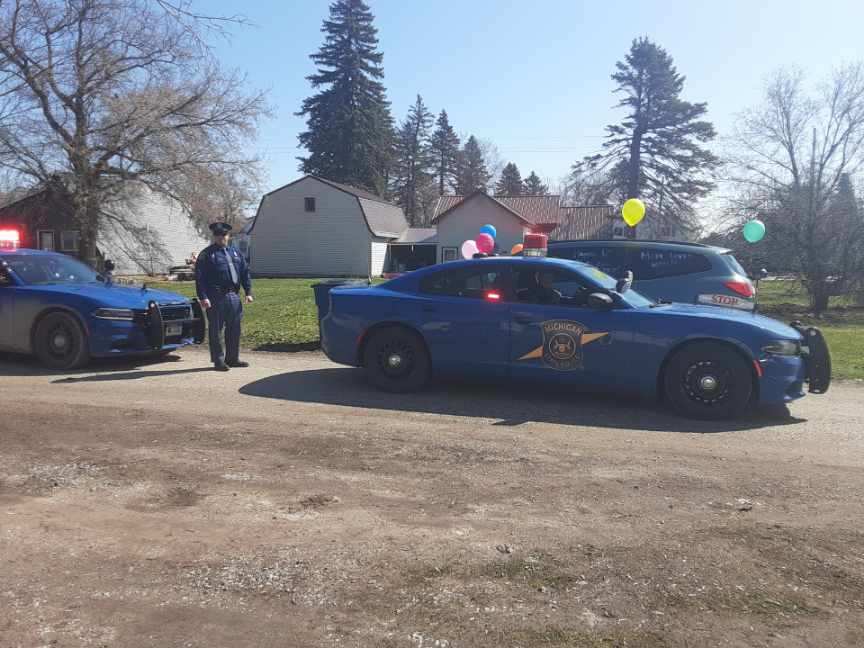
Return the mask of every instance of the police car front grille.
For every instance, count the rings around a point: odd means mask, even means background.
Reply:
[[[163,321],[169,321],[186,320],[192,318],[192,313],[191,306],[187,305],[163,305],[159,307]]]

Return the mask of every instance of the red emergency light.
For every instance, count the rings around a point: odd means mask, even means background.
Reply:
[[[500,301],[502,297],[500,292],[496,291],[487,291],[484,298],[488,301],[496,302]]]
[[[0,229],[0,249],[17,249],[20,244],[20,234],[18,230],[10,229]]]

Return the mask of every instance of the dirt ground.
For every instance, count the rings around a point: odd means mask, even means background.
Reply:
[[[71,375],[51,374],[26,361],[0,357],[0,647],[394,647],[833,646],[864,646],[864,387],[847,383],[793,405],[790,415],[774,412],[731,425],[685,421],[652,406],[602,398],[462,386],[438,387],[419,395],[392,397],[370,390],[356,370],[333,366],[318,354],[252,355],[253,368],[220,374],[207,370],[205,355],[187,351],[177,361],[139,366],[105,364]]]

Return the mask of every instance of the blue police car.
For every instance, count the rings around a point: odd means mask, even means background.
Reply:
[[[536,383],[548,381],[580,388],[633,392],[665,398],[680,414],[703,418],[730,418],[741,414],[753,404],[783,404],[803,396],[806,382],[811,392],[823,393],[830,384],[830,355],[819,330],[792,326],[748,312],[697,305],[658,303],[629,288],[633,277],[615,280],[597,268],[577,261],[540,257],[493,257],[427,267],[374,287],[320,285],[316,287],[323,350],[333,362],[364,367],[373,385],[397,393],[421,388],[433,374],[512,379]]]
[[[0,350],[36,355],[47,367],[69,369],[85,365],[91,357],[164,354],[191,343],[199,343],[204,339],[205,325],[200,306],[180,295],[164,291],[117,286],[82,263],[66,255],[51,252],[18,249],[0,251]]]

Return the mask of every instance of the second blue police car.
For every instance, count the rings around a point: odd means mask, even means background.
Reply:
[[[696,305],[657,303],[630,289],[631,278],[615,280],[595,267],[574,261],[540,257],[494,257],[444,264],[421,269],[375,287],[318,286],[317,293],[323,351],[336,363],[364,367],[372,383],[382,389],[398,392],[420,389],[433,374],[515,379],[535,383],[547,381],[583,388],[635,392],[664,398],[681,414],[703,418],[737,417],[754,404],[783,404],[803,396],[806,383],[811,392],[824,393],[830,384],[830,355],[819,330],[785,324],[754,313]]]
[[[91,357],[165,354],[191,343],[200,343],[204,338],[205,326],[200,306],[178,294],[150,289],[117,286],[82,263],[64,254],[32,250],[0,250],[0,350],[36,355],[47,366],[60,369],[71,369],[85,365]]]

